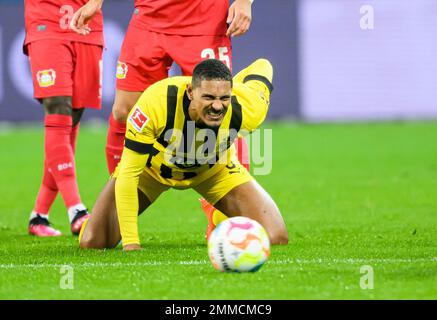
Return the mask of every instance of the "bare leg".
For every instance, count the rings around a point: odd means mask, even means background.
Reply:
[[[92,211],[92,214],[84,230],[80,243],[80,247],[84,249],[95,249],[114,248],[120,242],[121,238],[116,208],[115,197],[115,179],[111,179],[106,185],[100,194],[96,202]],[[139,201],[140,207],[139,212],[143,211],[151,204],[147,197],[143,193],[139,191]]]
[[[255,180],[243,184],[233,189],[214,205],[215,207],[229,217],[236,216],[244,216],[258,221],[266,230],[272,244],[288,244],[288,235],[284,221],[277,206],[270,196]]]

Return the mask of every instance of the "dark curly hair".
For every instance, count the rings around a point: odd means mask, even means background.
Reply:
[[[192,79],[192,84],[193,88],[199,87],[202,80],[219,80],[230,81],[232,87],[232,75],[229,69],[222,61],[214,59],[208,59],[198,63],[194,69]]]

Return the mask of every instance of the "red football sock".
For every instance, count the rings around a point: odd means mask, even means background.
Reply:
[[[126,126],[125,122],[120,122],[114,119],[112,113],[111,114],[109,120],[109,126],[107,136],[106,151],[106,155],[108,170],[110,174],[112,174],[121,158],[122,152],[123,152],[125,132],[126,132]]]
[[[70,137],[70,141],[73,152],[73,154],[75,154],[76,148],[76,142],[78,134],[80,123],[79,123],[75,126],[73,126],[71,132]]]
[[[248,146],[244,138],[240,137],[236,139],[238,140],[237,141],[236,145],[237,149],[237,156],[240,163],[249,171],[250,167],[250,162],[249,155]]]
[[[43,215],[48,215],[50,208],[57,196],[58,190],[56,183],[52,175],[48,170],[47,162],[44,160],[44,170],[42,182],[35,202],[34,211]]]
[[[51,206],[56,198],[58,192],[58,188],[54,179],[52,175],[48,170],[47,162],[44,160],[44,170],[42,182],[37,196],[35,205],[33,210],[43,215],[47,215],[49,212]],[[76,141],[78,133],[79,127],[79,123],[73,127],[70,136],[70,141],[73,152],[74,155],[76,146]]]
[[[82,202],[81,201],[78,189],[76,178],[75,166],[73,150],[71,144],[72,120],[71,116],[63,115],[52,115],[54,114],[45,116],[45,153],[49,170],[52,175],[61,194],[67,208]]]

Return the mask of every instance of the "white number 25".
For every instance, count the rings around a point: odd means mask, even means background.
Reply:
[[[223,62],[230,68],[230,59],[228,55],[228,48],[226,47],[218,47],[218,55],[219,55],[218,59]],[[201,58],[204,59],[216,59],[214,50],[210,48],[205,48],[207,49],[202,50],[201,54]]]

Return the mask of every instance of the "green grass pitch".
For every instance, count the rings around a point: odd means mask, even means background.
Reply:
[[[163,195],[140,219],[140,233],[144,249],[140,252],[124,253],[120,248],[104,251],[80,251],[76,239],[70,235],[66,212],[58,196],[51,212],[51,222],[65,234],[61,238],[44,239],[27,236],[27,221],[40,182],[42,162],[43,129],[39,127],[19,127],[0,130],[1,157],[0,202],[0,299],[437,299],[437,122],[414,122],[410,123],[347,124],[311,124],[267,123],[264,128],[273,128],[273,169],[270,175],[257,178],[276,201],[286,221],[290,239],[289,245],[273,247],[270,259],[260,271],[252,274],[225,274],[217,272],[208,261],[204,235],[206,220],[200,208],[197,195],[191,191],[171,191]],[[95,129],[83,126],[78,140],[77,163],[80,190],[84,201],[91,208],[107,177],[104,151],[106,128]],[[64,264],[72,268],[73,289],[61,289]],[[361,273],[363,265],[373,269],[373,289],[361,289],[360,282],[371,284],[368,271]]]

